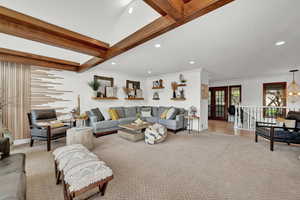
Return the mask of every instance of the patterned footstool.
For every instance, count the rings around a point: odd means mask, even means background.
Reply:
[[[107,166],[105,162],[100,161],[98,157],[81,144],[72,145],[63,147],[56,149],[53,153],[55,164],[55,173],[58,185],[60,181],[60,176],[62,175],[63,184],[64,188],[64,198],[67,200],[71,200],[76,197],[83,193],[98,186],[102,196],[104,195],[108,182],[113,179],[113,173],[111,169]]]
[[[167,135],[167,129],[162,125],[156,123],[156,124],[153,125],[147,128],[145,132],[145,143],[150,144],[155,144],[163,142],[166,139]]]

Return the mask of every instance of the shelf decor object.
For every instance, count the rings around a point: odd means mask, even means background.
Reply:
[[[158,92],[156,92],[153,94],[153,98],[151,99],[156,100],[160,100],[160,98]]]
[[[173,82],[172,81],[171,86],[173,93],[173,98],[176,98],[176,91],[178,87],[178,86],[177,82]]]
[[[133,81],[127,80],[126,83],[126,87],[123,87],[123,90],[126,95],[125,101],[126,100],[144,100],[143,95],[143,91],[144,90],[140,89],[140,81]]]
[[[181,84],[185,84],[187,81],[184,77],[184,76],[185,75],[181,74],[180,73],[179,78]]]
[[[104,98],[109,97],[107,96],[111,97],[114,95],[117,96],[116,92],[116,88],[112,89],[110,88],[114,87],[114,79],[112,77],[108,77],[100,76],[95,75],[94,77],[94,81],[96,81],[100,84],[100,88],[99,86],[97,97]],[[108,89],[110,93],[107,95],[107,89]],[[113,94],[114,93],[116,94]]]
[[[163,80],[161,79],[159,80],[153,81],[153,85],[152,89],[161,89],[165,88],[163,85]]]
[[[100,83],[98,81],[94,80],[93,80],[89,82],[88,83],[89,87],[93,90],[94,96],[95,97],[97,97],[98,90],[100,86]]]

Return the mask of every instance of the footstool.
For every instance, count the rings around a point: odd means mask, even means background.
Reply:
[[[81,144],[90,150],[92,150],[94,146],[93,140],[94,138],[92,128],[88,127],[79,127],[81,128],[73,127],[75,128],[68,129],[67,132],[67,137],[66,142],[67,140],[67,145],[77,144]]]

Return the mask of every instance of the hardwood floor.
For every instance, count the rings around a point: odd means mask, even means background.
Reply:
[[[235,132],[234,128],[234,124],[230,122],[217,120],[209,120],[208,123],[208,130],[211,132],[218,132],[227,134],[232,135],[237,135],[249,137],[254,137],[254,132],[252,131],[248,131],[240,130],[236,132]]]

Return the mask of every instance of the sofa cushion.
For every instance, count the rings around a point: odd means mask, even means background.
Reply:
[[[169,108],[167,107],[158,107],[158,117],[160,117],[163,112],[167,109]]]
[[[135,121],[136,119],[136,117],[131,117],[127,118],[120,118],[118,121],[120,125],[129,124]]]
[[[159,107],[152,107],[152,116],[155,117],[159,117],[159,115],[158,112],[159,114],[158,108]]]
[[[160,118],[154,117],[146,117],[142,119],[144,120],[151,123],[158,123],[159,119]]]
[[[151,110],[151,108],[147,108],[149,109],[142,109],[141,112],[141,116],[144,117],[152,117]]]
[[[108,112],[112,120],[118,120],[120,118],[118,112],[114,109],[109,109]]]
[[[175,119],[176,115],[177,115],[178,111],[176,108],[172,107],[169,109],[168,110],[166,116],[166,118],[167,120],[171,120]]]
[[[168,111],[168,109],[165,109],[165,110],[160,116],[161,119],[166,119]]]
[[[26,200],[26,176],[24,172],[14,172],[12,173],[1,175],[0,182],[0,200]]]
[[[1,180],[3,175],[15,172],[25,172],[25,154],[21,153],[17,153],[19,154],[13,154],[8,157],[5,158],[0,161],[0,174],[1,178],[0,178]]]
[[[105,121],[101,121],[93,124],[93,128],[97,130],[106,129],[111,128],[118,127],[119,123],[118,120],[109,120]]]
[[[112,107],[112,109],[116,110],[118,114],[119,118],[125,118],[125,114],[124,107]]]
[[[95,116],[97,117],[97,121],[101,121],[105,120],[103,115],[99,109],[100,108],[93,108],[95,109],[91,109],[91,111],[94,115]]]
[[[126,118],[131,117],[136,117],[137,115],[137,108],[135,107],[126,107],[124,108],[125,116]]]

